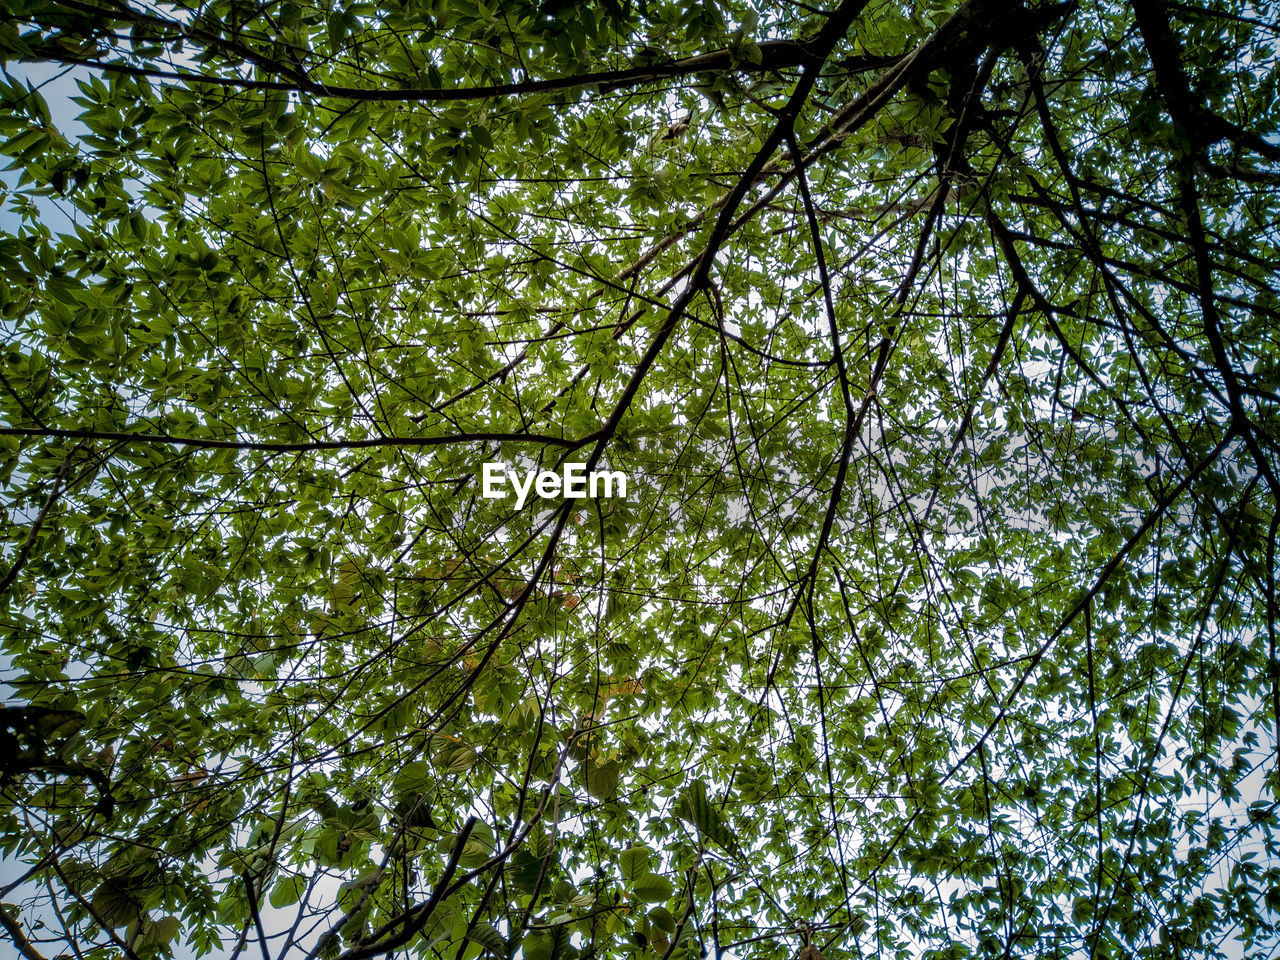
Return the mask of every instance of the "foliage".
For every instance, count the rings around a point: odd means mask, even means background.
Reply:
[[[866,2],[463,0],[161,4],[2,0],[0,130],[9,167],[1,242],[0,477],[6,509],[0,604],[7,664],[0,848],[24,873],[0,890],[2,922],[22,955],[151,958],[186,950],[282,957],[841,957],[1206,956],[1275,949],[1279,906],[1276,607],[1280,138],[1276,12],[1271,2]],[[627,499],[482,499],[483,461],[553,469],[568,461],[629,474]],[[39,88],[53,66],[76,78],[78,124]]]

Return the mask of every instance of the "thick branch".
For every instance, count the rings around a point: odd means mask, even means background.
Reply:
[[[58,429],[1,427],[0,436],[32,437],[50,439],[94,440],[175,445],[203,449],[257,450],[278,453],[360,449],[384,447],[419,448],[452,444],[484,442],[526,443],[561,447],[572,451],[594,439],[594,433],[579,440],[520,432],[474,432],[422,437],[375,437],[356,440],[318,440],[292,442],[250,441],[143,433]]]
[[[771,40],[759,42],[760,62],[744,57],[740,52],[726,48],[676,60],[537,80],[451,88],[358,87],[328,84],[311,76],[301,66],[262,54],[251,46],[195,24],[184,25],[127,7],[105,9],[89,4],[69,2],[65,5],[88,15],[160,28],[219,50],[234,61],[250,63],[273,79],[256,79],[173,70],[76,56],[52,44],[35,48],[38,54],[54,61],[82,65],[130,75],[244,89],[284,91],[365,102],[450,102],[527,95],[596,86],[602,93],[697,74],[730,72],[765,73],[819,65],[825,56],[815,42],[804,40]],[[851,58],[840,65],[849,73],[881,68],[890,58],[867,56]]]
[[[26,960],[47,960],[34,947],[30,940],[26,936],[20,924],[9,913],[4,905],[0,904],[0,924],[9,934],[19,954]]]
[[[1269,142],[1259,134],[1247,130],[1212,112],[1197,99],[1185,70],[1180,45],[1170,26],[1168,15],[1160,0],[1132,0],[1135,20],[1151,60],[1157,85],[1176,130],[1192,155],[1200,156],[1208,145],[1219,140],[1228,139],[1273,161],[1280,162],[1280,146]]]

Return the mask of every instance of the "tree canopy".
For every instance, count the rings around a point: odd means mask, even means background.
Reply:
[[[0,238],[3,723],[0,733],[0,923],[24,959],[198,956],[571,960],[575,958],[1210,957],[1276,950],[1280,909],[1276,541],[1280,518],[1280,95],[1280,14],[1271,0],[922,1],[369,0],[314,6],[307,1],[1,0],[0,150],[7,159]],[[625,498],[482,497],[481,464],[560,472],[566,463],[627,475]],[[49,78],[74,79],[77,97],[46,96]]]

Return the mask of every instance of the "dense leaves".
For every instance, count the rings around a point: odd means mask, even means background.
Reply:
[[[1,924],[24,958],[216,955],[280,957],[917,957],[1215,956],[1275,950],[1280,906],[1277,608],[1280,145],[1276,11],[1270,2],[944,0],[928,4],[465,0],[162,4],[1,0],[0,150],[9,161],[0,234],[3,736]],[[628,474],[625,499],[482,498],[482,462],[522,472],[574,463]]]

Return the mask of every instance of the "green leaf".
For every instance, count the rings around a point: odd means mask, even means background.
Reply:
[[[483,922],[478,922],[468,934],[468,938],[478,943],[491,955],[502,957],[506,957],[506,940],[502,935],[493,925]]]
[[[677,927],[677,921],[673,914],[665,907],[660,905],[650,908],[647,914],[652,926],[656,927],[668,934],[675,934]]]
[[[651,858],[654,850],[645,845],[635,845],[623,851],[620,858],[620,862],[623,879],[630,884],[647,875],[651,872]]]
[[[731,852],[737,852],[737,842],[732,832],[725,823],[716,805],[710,799],[705,781],[695,780],[685,789],[675,807],[675,815],[692,824],[705,839],[713,841]]]
[[[274,884],[268,896],[268,901],[273,908],[283,908],[298,902],[305,891],[307,885],[306,878],[300,874],[283,877]]]
[[[568,960],[577,954],[569,942],[569,926],[560,924],[550,931],[531,934],[523,941],[522,948],[525,960]]]
[[[397,795],[403,796],[423,793],[429,790],[433,782],[433,777],[429,765],[421,761],[412,761],[403,765],[396,774],[394,780],[394,788]]]
[[[611,760],[603,762],[595,762],[588,758],[584,764],[585,776],[585,783],[588,793],[597,799],[604,800],[610,799],[617,791],[621,777],[621,766],[617,761]]]
[[[648,874],[637,879],[632,887],[632,891],[636,898],[642,901],[657,902],[669,900],[674,894],[674,887],[671,881],[665,876],[653,874]]]

